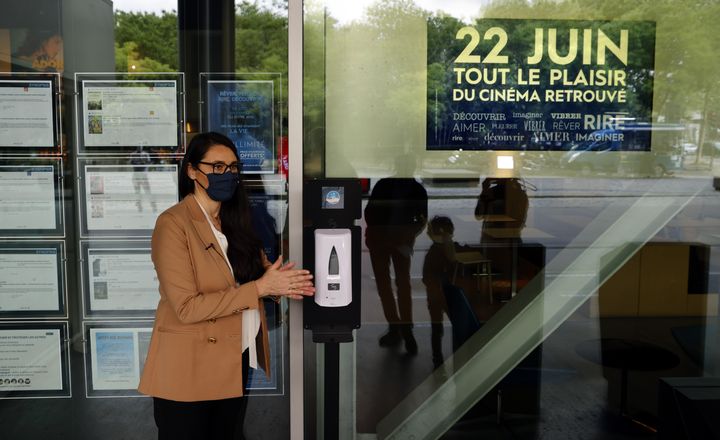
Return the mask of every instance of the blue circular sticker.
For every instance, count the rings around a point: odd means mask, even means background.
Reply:
[[[339,203],[341,199],[340,193],[339,192],[335,190],[330,190],[326,195],[325,199],[326,203],[330,205],[334,205]]]

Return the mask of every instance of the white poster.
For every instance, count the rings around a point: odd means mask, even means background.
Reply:
[[[106,165],[85,165],[85,211],[88,231],[105,230],[152,230],[158,215],[178,201],[177,172],[177,165],[130,165],[126,166]]]
[[[84,80],[82,84],[82,118],[84,147],[144,146],[177,148],[178,144],[177,82],[173,80],[161,81],[113,80]]]
[[[0,312],[25,311],[55,311],[60,310],[60,295],[61,287],[59,283],[58,250],[53,248],[14,249],[10,248],[1,248],[0,253]]]
[[[152,311],[156,309],[159,298],[157,277],[151,260],[150,249],[88,249],[89,290],[90,310],[95,311],[145,310]]]
[[[55,179],[53,166],[0,166],[0,217],[0,230],[31,230],[44,229],[55,230],[57,226],[56,216]]]
[[[90,328],[92,390],[136,390],[139,383],[139,379],[146,357],[152,328]]]
[[[0,80],[0,147],[55,147],[53,116],[53,95],[51,81],[47,80],[32,81],[22,80]]]
[[[63,390],[62,371],[61,334],[59,329],[9,329],[0,331],[0,392],[15,391],[54,390]]]

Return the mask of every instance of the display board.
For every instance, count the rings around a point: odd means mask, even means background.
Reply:
[[[2,361],[0,371],[0,399],[17,398],[48,398],[71,397],[69,362],[68,330],[66,322],[8,322],[0,324],[0,357]]]
[[[152,321],[109,321],[107,322],[85,322],[83,331],[86,340],[85,361],[86,397],[124,397],[141,396],[137,389],[147,355],[152,333]]]
[[[185,136],[183,75],[179,73],[153,74],[82,73],[76,75],[76,106],[77,156],[75,161],[78,231],[79,294],[83,317],[85,389],[88,398],[133,397],[139,395],[137,388],[147,353],[152,331],[152,321],[159,298],[158,283],[150,255],[150,237],[158,215],[178,202],[178,169],[184,148]]]
[[[651,123],[652,111],[655,38],[655,23],[648,21],[603,21],[482,19],[469,26],[457,20],[453,28],[432,20],[428,22],[427,97],[427,150],[568,150],[581,143],[610,143],[612,152],[631,149],[624,142],[623,126]],[[644,130],[645,139],[633,139],[632,150],[650,151],[650,130]]]
[[[181,152],[184,142],[184,128],[183,73],[102,74],[80,73],[76,75],[76,104],[77,150],[79,154],[114,154],[133,151],[137,153],[170,154]]]
[[[158,215],[178,202],[178,165],[169,159],[156,160],[148,156],[146,163],[126,164],[131,161],[122,158],[106,159],[82,159],[78,161],[79,173],[78,204],[82,236],[137,237],[150,236]]]
[[[275,174],[277,169],[277,160],[278,142],[282,135],[281,113],[280,109],[282,84],[280,74],[222,74],[202,73],[201,78],[201,99],[202,131],[214,131],[226,135],[235,143],[243,168],[242,172],[248,174]]]
[[[80,240],[81,262],[81,280],[84,316],[88,318],[111,317],[136,317],[153,318],[159,298],[158,281],[150,255],[150,242],[146,240],[98,241]]]
[[[0,237],[64,237],[64,225],[62,189],[62,159],[58,158],[39,159],[35,158],[8,158],[0,160],[0,187],[4,190],[0,191]]]
[[[51,318],[67,317],[65,250],[64,241],[0,241],[0,319]]]
[[[24,73],[20,74],[0,74],[0,155],[32,153],[53,154],[61,154],[62,150],[59,131],[61,124],[60,75],[51,73],[43,74]]]

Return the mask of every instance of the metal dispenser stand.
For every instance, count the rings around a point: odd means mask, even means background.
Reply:
[[[352,301],[346,306],[323,307],[317,304],[314,297],[305,298],[303,310],[304,328],[312,331],[313,342],[324,344],[325,353],[324,360],[325,383],[324,390],[324,432],[326,440],[339,438],[339,344],[353,341],[352,331],[360,327],[360,284],[361,228],[354,223],[362,217],[360,180],[354,179],[318,179],[304,182],[304,201],[303,256],[304,266],[317,275],[318,271],[315,267],[315,229],[348,229],[351,233],[351,277]],[[318,284],[326,281],[315,279],[316,289]]]

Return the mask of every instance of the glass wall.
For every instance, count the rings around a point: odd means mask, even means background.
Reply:
[[[243,175],[253,212],[254,226],[270,259],[287,253],[287,8],[284,2],[182,1],[145,2],[90,0],[33,0],[4,3],[0,21],[0,264],[0,420],[3,438],[144,439],[157,438],[151,401],[136,391],[145,359],[159,294],[157,280],[150,257],[150,237],[157,215],[178,201],[178,167],[188,142],[200,131],[220,131],[233,139],[244,164]],[[268,376],[259,370],[250,375],[246,435],[270,438],[289,438],[288,305],[266,303],[270,340],[272,370]]]
[[[367,178],[363,204],[362,325],[351,344],[341,344],[341,438],[638,438],[643,437],[682,438],[689,428],[701,439],[717,436],[717,425],[694,389],[718,398],[718,320],[720,207],[715,159],[720,145],[720,92],[714,48],[719,39],[713,27],[720,15],[718,2],[515,1],[451,2],[417,0],[348,2],[305,1],[304,20],[304,177]],[[314,369],[323,359],[324,348],[305,339],[306,438],[323,438],[323,373]]]

